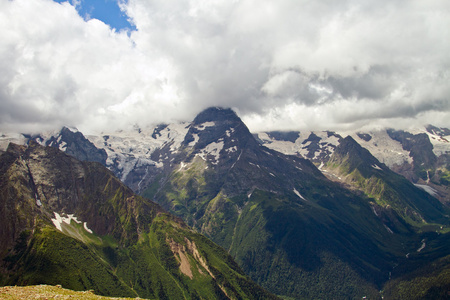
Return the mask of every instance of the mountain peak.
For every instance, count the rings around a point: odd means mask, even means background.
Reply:
[[[6,152],[9,153],[14,154],[18,156],[22,155],[25,151],[27,147],[28,146],[23,145],[19,145],[14,143],[9,143],[8,148],[7,146]]]
[[[340,144],[336,147],[335,151],[331,157],[329,163],[332,164],[344,166],[347,166],[348,172],[352,172],[355,168],[367,175],[372,173],[374,168],[380,170],[385,168],[384,164],[380,163],[368,150],[364,148],[354,140],[351,136],[348,136],[342,139]]]
[[[196,124],[201,124],[206,122],[219,121],[241,121],[239,117],[237,115],[231,108],[215,107],[209,107],[198,114],[194,120],[193,119],[193,124],[198,125]]]
[[[61,130],[61,132],[68,131],[72,131],[70,132],[76,133],[80,131],[77,128],[69,126],[63,126]]]
[[[367,150],[362,147],[361,147],[350,135],[344,138],[343,138],[339,146],[336,148],[335,153],[338,154],[349,154],[353,156],[357,156],[363,159],[370,157],[369,159],[371,160],[373,159],[371,154]]]
[[[231,147],[234,146],[241,147],[249,141],[254,139],[247,127],[232,109],[228,108],[214,107],[210,107],[198,114],[191,124],[190,128],[184,140],[184,145],[189,146],[193,146],[197,149],[202,149],[208,145],[215,142],[224,142]]]

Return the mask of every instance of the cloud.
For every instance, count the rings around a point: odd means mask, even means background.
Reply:
[[[185,119],[190,120],[202,109],[214,105],[234,107],[252,129],[346,128],[391,123],[401,126],[423,122],[450,127],[450,71],[450,5],[447,0],[418,1],[300,1],[282,0],[275,2],[266,0],[216,1],[197,0],[149,1],[138,0],[120,1],[120,6],[137,28],[131,32],[118,32],[96,19],[84,20],[68,2],[60,4],[49,0],[14,0],[0,2],[0,70],[0,129],[17,128],[25,130],[71,125],[90,131],[113,129],[137,123],[141,125]]]
[[[149,112],[150,116],[159,110],[173,108],[172,98],[166,99],[168,93],[165,84],[165,75],[170,69],[164,58],[154,57],[140,51],[125,32],[116,32],[102,22],[96,19],[86,21],[79,16],[75,8],[67,3],[58,4],[52,1],[32,1],[17,0],[1,2],[2,42],[0,53],[2,67],[0,103],[1,107],[0,118],[2,127],[19,127],[25,129],[45,127],[51,128],[63,125],[72,125],[93,130],[126,125],[144,118],[143,109]],[[145,107],[129,104],[132,98],[159,101]],[[123,109],[117,109],[121,104]]]

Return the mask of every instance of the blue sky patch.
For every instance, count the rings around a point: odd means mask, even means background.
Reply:
[[[118,31],[123,29],[128,30],[136,30],[135,26],[129,22],[126,14],[122,11],[121,11],[117,0],[83,0],[79,1],[73,0],[53,0],[59,3],[68,2],[75,6],[80,16],[81,16],[86,20],[93,18],[100,20]]]

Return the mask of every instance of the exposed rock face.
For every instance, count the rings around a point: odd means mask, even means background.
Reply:
[[[430,124],[426,126],[426,128],[427,132],[431,134],[436,135],[444,139],[445,139],[446,136],[450,136],[450,129],[446,128],[439,128]]]
[[[272,132],[267,132],[268,136],[274,139],[281,141],[288,141],[294,143],[299,137],[299,132],[295,131],[285,131],[287,132],[279,131],[270,131]]]
[[[99,149],[80,132],[75,129],[71,129],[67,127],[63,127],[60,131],[52,134],[42,135],[24,135],[28,138],[28,142],[31,140],[35,141],[42,145],[57,148],[82,161],[91,161],[98,162],[104,165],[106,164],[107,154],[104,149]]]
[[[114,199],[127,206],[130,219],[134,223],[137,216],[131,217],[136,207],[136,198],[130,189],[125,186],[109,171],[99,164],[93,163],[83,163],[71,156],[67,155],[55,148],[43,147],[31,140],[29,147],[11,144],[7,151],[2,157],[2,181],[4,185],[2,189],[6,194],[2,195],[2,201],[5,205],[2,211],[6,219],[11,220],[9,224],[15,228],[16,234],[7,233],[5,240],[10,240],[9,245],[15,241],[18,236],[17,232],[33,228],[29,222],[35,222],[36,217],[53,218],[53,211],[62,214],[74,214],[80,219],[88,223],[90,228],[100,235],[111,234],[120,241],[137,242],[138,232],[126,231],[118,220],[120,215],[112,213],[110,199],[119,193],[122,197]],[[149,218],[162,211],[157,205],[151,203],[146,203],[144,206]],[[17,205],[23,206],[23,209],[17,209]]]
[[[403,131],[387,130],[387,132],[392,139],[398,141],[402,144],[404,150],[409,151],[410,155],[413,159],[412,168],[411,172],[403,172],[402,174],[406,177],[414,182],[418,182],[419,178],[426,180],[428,176],[426,171],[435,167],[437,160],[437,158],[433,151],[433,146],[430,141],[427,134],[423,133],[417,134],[413,134]]]

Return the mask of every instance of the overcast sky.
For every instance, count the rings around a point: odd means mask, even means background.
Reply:
[[[253,131],[273,129],[340,129],[373,126],[407,127],[427,123],[450,128],[450,1],[446,0],[323,0],[131,0],[127,2],[110,0],[58,2],[50,0],[0,0],[0,130],[29,131],[55,128],[68,124],[90,133],[137,124],[141,126],[179,120],[190,120],[203,109],[210,106],[232,107]]]

